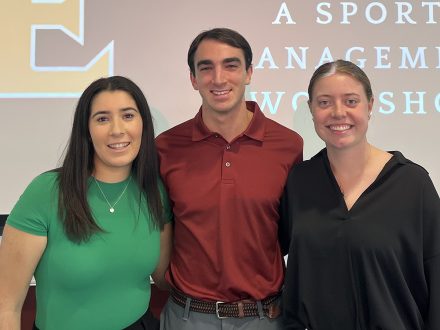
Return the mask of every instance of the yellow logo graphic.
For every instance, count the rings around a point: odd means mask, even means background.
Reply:
[[[0,11],[0,45],[1,58],[0,65],[0,98],[38,98],[61,97],[78,97],[87,85],[97,78],[113,74],[113,41],[110,42],[86,64],[78,66],[40,66],[36,64],[36,48],[38,41],[37,32],[41,30],[61,30],[67,38],[72,39],[82,47],[84,43],[84,0],[2,0],[2,5]]]

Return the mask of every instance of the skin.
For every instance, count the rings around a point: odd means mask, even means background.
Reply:
[[[2,239],[0,247],[0,329],[16,330],[20,330],[20,320],[21,310],[35,269],[45,249],[48,239],[44,236],[37,236],[26,233],[16,229],[6,224],[4,228]]]
[[[168,283],[165,279],[165,274],[168,267],[172,251],[173,232],[173,228],[171,223],[167,223],[169,224],[165,224],[160,236],[160,255],[158,264],[155,270],[151,275],[156,286],[160,289],[164,290],[168,290],[170,287]]]
[[[142,120],[134,100],[129,94],[123,91],[105,91],[96,95],[92,103],[89,124],[89,130],[95,150],[94,161],[94,174],[97,179],[106,182],[120,182],[127,178],[131,170],[132,163],[139,151],[142,133]],[[47,244],[47,237],[29,234],[6,225],[3,232],[2,241],[0,245],[0,329],[19,330],[21,312],[31,279],[40,259],[43,254]],[[172,247],[172,225],[167,223],[161,233],[160,240],[161,247],[158,265],[152,275],[156,285],[160,288],[167,288],[164,275],[168,265]]]
[[[95,96],[91,106],[91,113],[89,121],[89,130],[95,151],[94,162],[94,176],[101,181],[108,182],[119,182],[127,178],[131,170],[131,164],[136,157],[140,149],[143,125],[141,116],[135,102],[129,93],[122,91],[103,91]]]
[[[194,56],[195,74],[190,73],[190,78],[193,88],[200,93],[202,100],[202,114],[204,123],[211,131],[215,131],[221,134],[226,140],[230,141],[244,131],[247,127],[253,114],[247,110],[244,97],[246,85],[250,83],[252,72],[252,65],[246,70],[244,54],[242,50],[215,40],[206,39],[201,42]]]
[[[369,144],[366,136],[374,99],[368,100],[364,89],[361,83],[351,76],[346,74],[336,73],[320,79],[316,82],[309,105],[312,114],[316,132],[325,143],[330,164],[334,175],[343,194],[347,209],[351,209],[361,195],[374,181],[386,163],[392,155]]]
[[[320,138],[325,142],[328,149],[332,151],[342,150],[352,148],[362,148],[366,146],[367,142],[366,134],[368,126],[369,116],[373,106],[373,99],[368,100],[362,85],[359,81],[348,75],[344,74],[334,74],[318,80],[314,88],[312,99],[310,103],[310,108],[312,112],[315,129]]]
[[[118,91],[104,91],[96,95],[91,106],[91,113],[89,121],[89,129],[95,151],[94,162],[94,176],[101,181],[108,182],[119,182],[127,178],[131,170],[132,163],[138,155],[141,143],[143,125],[141,116],[134,100],[131,95],[124,91],[116,90]],[[172,225],[167,223],[161,233],[160,240],[160,255],[158,264],[152,275],[154,281],[157,286],[162,289],[167,289],[168,285],[165,279],[165,274],[169,261],[172,248]]]

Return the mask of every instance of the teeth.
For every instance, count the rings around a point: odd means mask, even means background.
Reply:
[[[224,95],[230,92],[228,91],[230,90],[223,90],[219,91],[212,91],[213,94],[218,95]]]
[[[342,131],[350,129],[351,126],[349,125],[331,125],[328,127],[332,130],[338,131]]]
[[[124,142],[126,143],[121,143],[109,144],[108,146],[111,148],[116,149],[123,148],[129,145],[129,142]]]

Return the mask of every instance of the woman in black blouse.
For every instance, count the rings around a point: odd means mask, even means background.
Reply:
[[[320,66],[314,73],[309,84],[309,105],[317,133],[327,146],[311,159],[294,167],[289,176],[281,204],[281,221],[286,220],[291,224],[291,239],[284,293],[284,316],[286,329],[332,330],[377,329],[388,330],[413,329],[440,330],[440,200],[427,171],[404,157],[400,152],[386,152],[375,147],[368,142],[366,135],[374,99],[369,79],[361,69],[351,62],[340,60]]]

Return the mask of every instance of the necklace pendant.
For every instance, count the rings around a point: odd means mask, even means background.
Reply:
[[[121,198],[124,194],[128,187],[131,180],[131,174],[124,188],[114,203],[113,206],[111,205],[106,196],[104,193],[95,177],[93,177],[96,184],[102,195],[107,203],[109,207],[109,211],[110,213],[114,213],[115,211],[114,206],[119,202]]]

